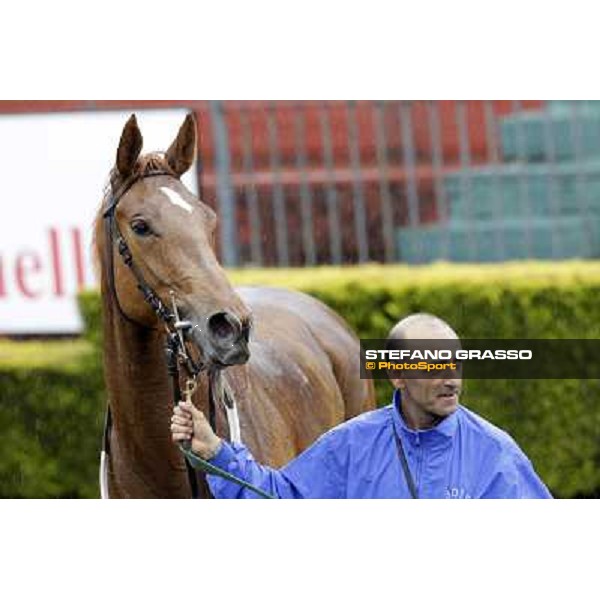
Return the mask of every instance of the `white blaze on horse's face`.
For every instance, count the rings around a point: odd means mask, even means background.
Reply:
[[[167,196],[167,197],[173,205],[178,206],[183,209],[189,213],[192,213],[193,207],[188,202],[183,199],[179,193],[172,189],[165,186],[161,186],[160,191]]]

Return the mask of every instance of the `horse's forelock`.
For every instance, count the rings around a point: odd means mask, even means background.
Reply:
[[[140,157],[137,161],[132,174],[126,179],[134,179],[146,177],[158,173],[167,173],[175,177],[179,177],[168,163],[163,153],[154,152]],[[99,212],[99,217],[111,198],[113,193],[121,187],[125,181],[115,166],[111,170],[104,188],[102,201]]]
[[[166,172],[177,178],[178,176],[169,164],[165,157],[164,153],[158,152],[152,152],[154,153],[147,154],[139,158],[134,169],[134,177],[145,177],[158,172]]]
[[[164,153],[160,152],[152,152],[139,157],[130,178],[140,178],[152,175],[152,174],[165,172],[171,174],[175,177],[178,177],[166,160]],[[103,214],[115,190],[119,189],[125,182],[115,166],[111,170],[109,174],[108,179],[104,187],[102,201],[96,216],[96,223],[103,218]],[[97,228],[95,225],[94,229],[92,242],[94,270],[98,276],[100,272],[101,260],[97,236]]]

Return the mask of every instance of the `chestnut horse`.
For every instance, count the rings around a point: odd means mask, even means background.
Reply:
[[[138,275],[167,307],[174,297],[178,314],[193,326],[185,335],[206,366],[222,369],[222,378],[237,404],[241,439],[260,462],[275,467],[282,466],[313,442],[319,435],[344,420],[375,407],[372,383],[359,377],[359,341],[340,317],[320,302],[302,293],[282,289],[253,287],[233,289],[215,255],[216,216],[212,209],[188,191],[178,178],[191,167],[197,144],[196,119],[188,115],[168,151],[141,156],[142,136],[134,114],[123,128],[115,163],[94,230],[94,249],[99,268],[103,315],[104,372],[112,421],[109,438],[110,454],[106,471],[109,497],[156,498],[189,498],[192,493],[183,457],[169,436],[173,391],[164,360],[165,331],[156,313],[141,295],[135,273],[121,260],[115,240],[105,232],[105,216],[112,200],[114,204],[111,218],[130,251]],[[208,384],[202,375],[192,401],[206,413],[208,409]],[[230,428],[223,406],[216,413],[216,432],[225,438]],[[211,497],[203,474],[196,474],[200,497]],[[115,204],[117,189],[122,193]]]

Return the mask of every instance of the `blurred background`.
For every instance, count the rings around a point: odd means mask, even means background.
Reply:
[[[463,338],[599,338],[600,244],[600,101],[500,101],[0,101],[0,161],[7,184],[1,194],[5,217],[0,228],[0,497],[98,497],[97,474],[104,397],[100,356],[100,310],[90,256],[91,225],[125,120],[132,111],[142,115],[141,131],[157,141],[147,149],[166,149],[187,110],[195,112],[199,126],[198,160],[187,182],[219,215],[218,255],[235,282],[276,284],[301,289],[322,299],[345,317],[362,338],[381,338],[406,313],[425,310],[448,320]],[[537,381],[468,381],[464,402],[512,434],[556,495],[562,497],[596,497],[600,495],[600,409],[596,408],[599,381]],[[378,381],[379,403],[389,402],[389,387]],[[69,136],[85,130],[88,137],[60,146]],[[36,150],[34,162],[23,167],[24,157]],[[18,133],[28,131],[28,145]]]

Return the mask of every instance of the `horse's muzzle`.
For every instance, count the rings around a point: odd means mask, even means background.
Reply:
[[[251,325],[249,318],[240,319],[232,313],[223,311],[212,314],[207,321],[205,334],[201,343],[205,351],[205,359],[214,364],[223,367],[247,362],[250,355],[248,344]]]

